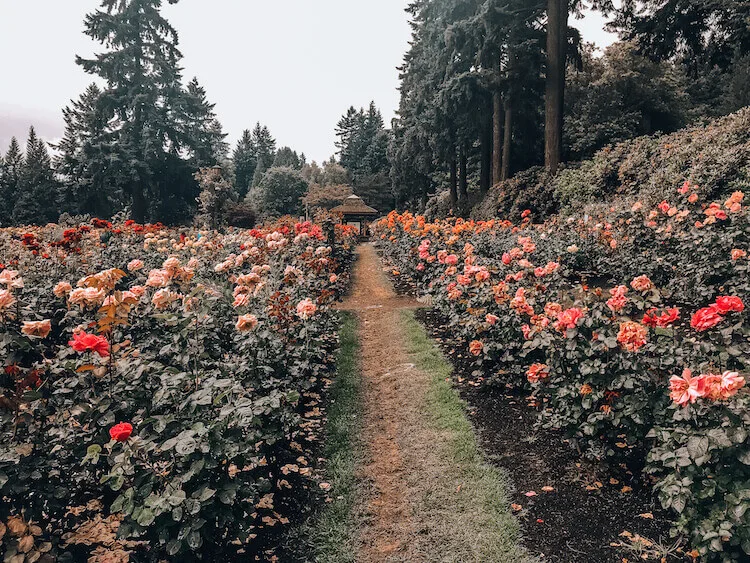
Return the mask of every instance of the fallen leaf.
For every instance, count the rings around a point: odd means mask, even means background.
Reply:
[[[645,513],[639,514],[639,517],[646,519],[654,519],[654,515],[650,512]]]
[[[521,511],[523,507],[519,504],[513,503],[511,505],[512,510],[516,512]]]
[[[552,492],[555,490],[554,487],[550,486],[544,486],[543,488],[542,486],[542,491],[547,492]]]
[[[529,491],[523,494],[527,497],[532,497],[537,496],[537,493],[534,491]]]

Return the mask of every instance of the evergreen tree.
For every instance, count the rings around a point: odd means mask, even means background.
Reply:
[[[182,84],[177,32],[161,14],[162,0],[102,0],[101,8],[85,18],[85,33],[105,46],[107,50],[91,59],[76,58],[86,72],[102,77],[108,83],[100,97],[100,105],[107,110],[109,146],[109,176],[128,197],[133,219],[139,221],[154,219],[171,222],[184,220],[194,213],[199,189],[193,174],[199,165],[218,162],[226,152],[225,137],[202,88],[195,80],[185,88]],[[168,0],[171,5],[178,0]]]
[[[363,108],[356,110],[352,105],[339,121],[336,128],[337,141],[336,145],[339,150],[340,162],[350,178],[355,193],[366,200],[369,204],[384,210],[392,208],[393,200],[389,177],[390,166],[388,157],[389,134],[385,129],[381,112],[372,101],[367,110]]]
[[[3,161],[2,170],[0,177],[0,225],[5,226],[13,224],[13,214],[15,203],[17,198],[21,173],[24,157],[19,144],[16,138],[12,137],[10,144]]]
[[[235,179],[235,188],[238,196],[241,200],[245,198],[251,186],[257,164],[257,149],[254,143],[251,131],[246,129],[239,140],[232,156]]]
[[[51,162],[46,143],[37,136],[35,129],[31,127],[29,133],[24,159],[20,170],[18,186],[18,196],[13,209],[13,219],[15,224],[44,224],[56,220],[59,215],[56,204],[57,196],[57,188]]]
[[[253,131],[252,138],[256,153],[257,164],[254,173],[252,185],[257,187],[262,180],[265,173],[273,164],[276,152],[276,142],[267,127],[257,123]]]
[[[184,132],[187,137],[186,145],[191,149],[193,162],[196,167],[201,168],[217,165],[225,159],[229,148],[225,140],[227,135],[224,133],[215,113],[215,104],[208,102],[206,91],[194,77],[188,84],[184,92],[182,109],[184,113]]]
[[[55,167],[63,182],[61,193],[60,210],[75,213],[86,213],[100,217],[109,217],[122,202],[122,195],[109,187],[118,183],[109,176],[109,138],[107,130],[108,120],[100,104],[102,92],[96,84],[91,84],[78,100],[72,101],[70,106],[63,109],[65,128],[64,138],[55,146],[58,152],[54,160]]]
[[[273,167],[290,167],[300,171],[303,166],[303,162],[299,155],[289,147],[281,147],[276,153],[273,164]]]

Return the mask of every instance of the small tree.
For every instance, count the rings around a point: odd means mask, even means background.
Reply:
[[[317,184],[311,184],[305,196],[301,199],[304,205],[309,214],[314,214],[321,209],[329,210],[341,204],[347,198],[353,194],[352,188],[347,185],[328,185],[324,186]]]
[[[220,228],[225,222],[225,213],[231,190],[231,185],[228,181],[224,179],[222,171],[220,167],[212,167],[210,168],[202,168],[195,174],[195,178],[200,185],[201,191],[198,199],[199,209],[199,213],[195,220],[207,227],[215,230]]]
[[[300,201],[308,189],[308,183],[299,171],[289,167],[276,167],[268,170],[257,188],[251,192],[249,196],[259,215],[264,218],[298,214],[301,208]]]

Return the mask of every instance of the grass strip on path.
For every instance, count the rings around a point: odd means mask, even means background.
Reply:
[[[452,365],[445,360],[437,346],[414,316],[413,311],[405,310],[402,314],[403,333],[406,339],[405,345],[417,368],[430,376],[429,388],[426,399],[428,423],[434,426],[440,439],[435,444],[442,462],[423,492],[421,511],[437,528],[430,533],[444,548],[440,561],[527,562],[534,561],[521,546],[520,526],[511,512],[508,491],[511,486],[505,473],[487,463],[479,447],[473,427],[467,417],[465,404],[451,384]]]
[[[331,493],[332,501],[325,506],[317,521],[313,524],[308,537],[315,554],[315,561],[321,563],[351,563],[355,562],[357,533],[359,525],[355,511],[359,495],[356,471],[362,456],[362,446],[359,439],[362,407],[362,385],[357,358],[359,351],[357,320],[353,314],[341,312],[342,320],[340,330],[340,350],[338,355],[336,376],[330,390],[331,401],[328,410],[324,455],[327,460],[326,477],[332,488]]]

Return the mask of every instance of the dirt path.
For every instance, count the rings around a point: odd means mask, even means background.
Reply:
[[[397,296],[373,247],[369,244],[359,247],[352,294],[342,307],[355,313],[358,320],[364,407],[362,437],[367,453],[359,478],[367,486],[359,513],[363,522],[356,553],[356,563],[521,563],[529,560],[518,546],[518,525],[510,511],[505,477],[485,463],[476,446],[475,436],[458,397],[446,382],[451,367],[441,360],[440,353],[415,321],[404,316],[403,311],[420,307],[415,300]]]
[[[403,344],[404,339],[400,331],[400,310],[417,306],[416,301],[397,297],[382,270],[382,266],[372,246],[368,244],[359,247],[353,291],[342,307],[353,312],[358,316],[365,411],[362,437],[368,449],[363,478],[372,488],[369,501],[366,507],[367,519],[357,560],[365,563],[391,560],[416,561],[421,559],[409,559],[410,541],[418,527],[414,520],[407,482],[408,466],[405,462],[402,441],[406,419],[413,416],[415,394],[424,394],[428,385],[426,375],[415,372]],[[407,379],[403,377],[405,372],[412,372]]]

